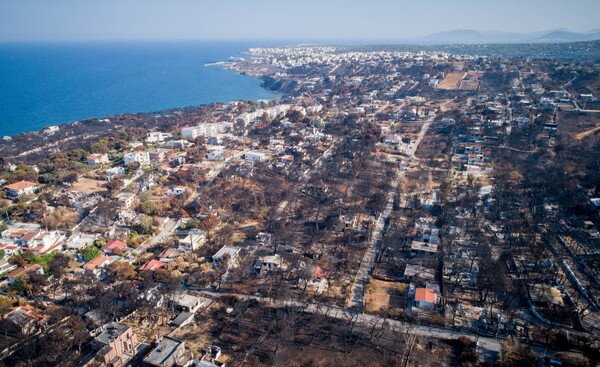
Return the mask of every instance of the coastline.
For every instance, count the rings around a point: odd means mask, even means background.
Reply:
[[[236,99],[228,101],[223,101],[187,106],[174,107],[157,111],[139,111],[135,113],[128,113],[111,115],[98,118],[94,117],[69,122],[58,125],[58,130],[50,131],[47,127],[40,130],[20,133],[9,136],[9,140],[0,137],[0,157],[14,157],[24,161],[33,161],[49,153],[68,149],[91,143],[99,138],[123,129],[129,128],[160,129],[167,131],[187,124],[187,119],[172,119],[173,116],[197,117],[209,114],[216,109],[231,102],[242,101],[257,101],[261,99]],[[217,66],[238,74],[260,79],[264,76],[253,71],[247,74],[243,71],[245,63],[239,62],[225,62]],[[272,100],[285,94],[264,87],[261,82],[261,88],[273,94],[272,98],[265,99]]]
[[[241,73],[230,73],[222,70],[233,70],[225,66],[226,61],[209,62],[239,55],[252,44],[227,43],[223,46],[209,43],[152,44],[106,44],[11,46],[0,51],[7,51],[0,59],[0,76],[5,82],[0,89],[0,99],[2,106],[0,113],[0,137],[39,132],[49,126],[59,126],[92,118],[101,118],[114,115],[136,113],[140,111],[166,111],[179,108],[239,100],[253,100],[278,98],[273,92],[261,86],[262,82],[257,78],[246,78],[242,76],[258,76]],[[35,60],[46,59],[46,55],[50,60],[40,69]],[[205,64],[219,66],[215,68],[205,68]],[[70,60],[72,54],[78,57],[74,60]],[[115,56],[116,62],[109,56]],[[27,65],[29,59],[34,60]]]

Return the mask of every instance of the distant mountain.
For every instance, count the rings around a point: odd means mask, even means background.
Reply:
[[[566,29],[556,29],[541,32],[523,33],[496,31],[456,30],[434,33],[427,36],[409,40],[410,43],[429,44],[488,44],[511,43],[546,43],[569,42],[576,42],[598,40],[600,39],[600,29],[593,30],[589,32],[583,33],[572,32]]]

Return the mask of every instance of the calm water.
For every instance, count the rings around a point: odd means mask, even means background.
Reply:
[[[69,122],[89,117],[101,117],[113,114],[157,111],[170,108],[241,99],[269,99],[276,95],[261,88],[259,79],[245,76],[215,66],[203,67],[207,63],[226,60],[249,48],[262,45],[237,42],[214,43],[200,42],[171,42],[167,43],[139,42],[135,43],[104,43],[0,44],[0,136],[16,134],[22,132],[39,130],[46,126]]]

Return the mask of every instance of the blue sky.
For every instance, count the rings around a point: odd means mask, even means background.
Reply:
[[[422,36],[435,32],[457,29],[494,30],[529,32],[559,28],[567,28],[574,31],[588,31],[600,27],[600,0],[325,0],[146,0],[0,0],[0,41],[110,40],[265,39],[325,40],[398,40]]]

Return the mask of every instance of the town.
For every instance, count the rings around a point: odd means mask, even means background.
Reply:
[[[600,362],[600,101],[600,69],[597,65],[546,59],[505,58],[430,51],[410,52],[391,50],[348,51],[331,45],[250,49],[246,55],[221,64],[230,70],[262,78],[264,87],[280,93],[275,100],[239,101],[165,111],[93,118],[5,138],[0,142],[2,198],[0,233],[0,364],[11,366],[171,366],[374,365],[544,365],[589,366]]]

